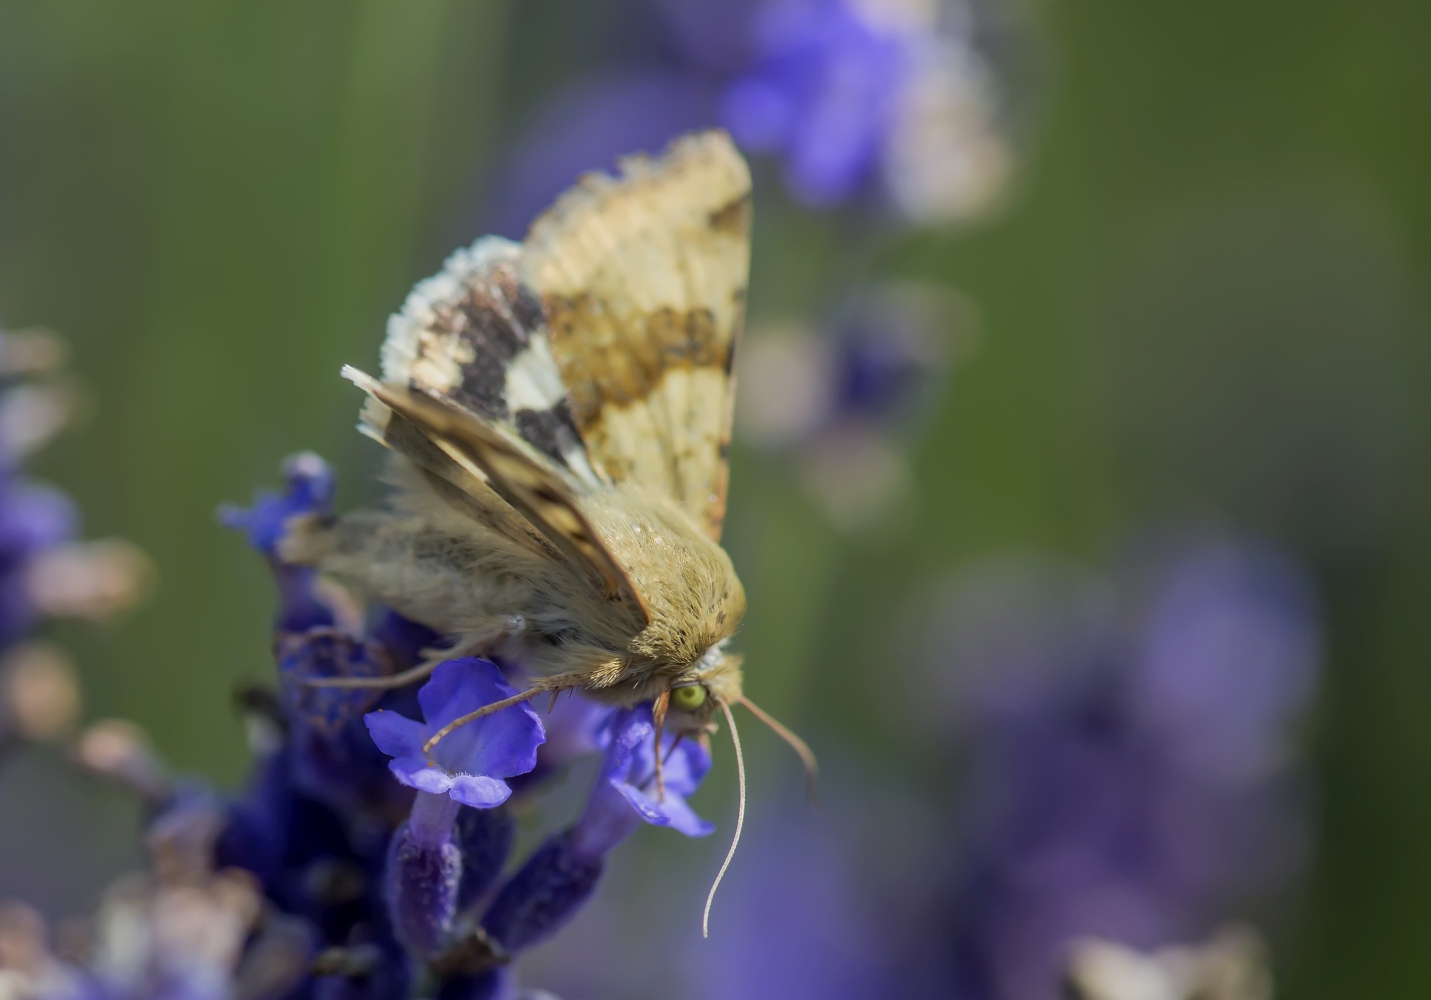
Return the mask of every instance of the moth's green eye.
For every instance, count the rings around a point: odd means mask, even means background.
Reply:
[[[683,711],[690,712],[700,708],[705,702],[707,698],[707,691],[702,685],[688,685],[671,689],[671,704],[676,708]]]

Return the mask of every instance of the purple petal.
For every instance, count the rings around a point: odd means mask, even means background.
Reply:
[[[530,772],[536,765],[537,749],[546,739],[539,717],[528,705],[516,705],[456,729],[434,748],[433,755],[439,765],[454,773],[476,774],[509,777]]]
[[[617,713],[611,717],[609,725],[601,735],[601,743],[607,750],[603,773],[608,776],[617,775],[625,776],[631,765],[633,756],[653,734],[654,726],[650,720],[649,710],[638,708]]]
[[[420,691],[418,697],[427,723],[435,730],[459,717],[486,705],[517,694],[517,690],[507,683],[500,670],[490,661],[474,658],[445,661],[437,666],[431,678]]]
[[[682,795],[692,794],[698,787],[711,766],[710,754],[704,747],[692,740],[682,740],[673,752],[667,749],[668,756],[664,763],[664,777],[667,790]]]
[[[577,758],[598,752],[609,742],[609,720],[617,710],[574,694],[561,697],[552,711],[543,713],[541,719],[547,739],[540,752],[542,763],[551,766],[558,766]]]
[[[440,767],[452,774],[508,777],[528,772],[535,767],[537,749],[546,739],[538,714],[528,704],[519,704],[454,729],[434,748],[432,756]],[[471,712],[517,693],[504,679],[499,669],[489,661],[473,658],[442,662],[435,670],[431,680],[419,691],[418,699],[429,725],[424,729],[425,736]]]
[[[511,788],[505,781],[481,775],[465,775],[457,775],[452,781],[449,794],[453,800],[477,809],[490,809],[502,804],[511,795]]]
[[[251,545],[266,555],[274,556],[289,519],[297,515],[326,513],[331,510],[335,481],[332,471],[322,459],[311,453],[301,453],[285,460],[283,470],[287,488],[280,494],[262,490],[256,495],[253,506],[247,509],[225,504],[218,512],[220,522],[227,528],[246,532]]]
[[[422,747],[426,737],[426,727],[393,711],[380,710],[364,715],[364,721],[374,742],[383,753],[396,758],[415,757],[425,761]]]
[[[623,795],[644,821],[653,825],[668,826],[688,836],[695,837],[705,836],[714,831],[714,825],[696,815],[682,797],[668,788],[662,802],[623,782],[612,781],[613,787]]]
[[[389,769],[400,783],[421,791],[437,794],[446,794],[453,787],[454,777],[440,768],[431,766],[422,758],[400,757],[390,762]]]

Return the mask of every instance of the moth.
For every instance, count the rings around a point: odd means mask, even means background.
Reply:
[[[734,384],[732,364],[743,321],[750,253],[751,181],[746,164],[724,131],[711,131],[678,138],[660,157],[627,156],[615,176],[587,174],[535,221],[522,244],[491,236],[451,255],[439,274],[418,284],[387,326],[379,378],[347,366],[342,374],[368,394],[358,429],[392,451],[390,503],[292,533],[285,555],[314,564],[362,593],[455,640],[441,658],[481,654],[519,665],[531,678],[525,690],[435,733],[427,749],[457,726],[516,702],[571,690],[625,708],[650,701],[656,724],[700,737],[722,711],[741,755],[731,705],[742,704],[794,746],[813,772],[813,758],[805,744],[743,696],[741,658],[727,647],[746,611],[745,593],[720,540],[725,515]],[[313,681],[337,686],[395,686],[416,681],[430,665],[388,678]]]

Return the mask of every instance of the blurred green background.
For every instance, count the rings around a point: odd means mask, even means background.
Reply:
[[[1284,997],[1431,996],[1431,581],[1427,396],[1431,310],[1431,6],[1410,2],[1164,5],[1118,0],[1099,5],[1046,2],[1031,11],[1043,70],[1015,203],[994,222],[972,231],[889,236],[858,266],[843,258],[841,228],[790,210],[770,184],[757,189],[754,319],[819,309],[850,271],[947,282],[976,304],[983,336],[919,447],[917,517],[876,536],[846,540],[821,524],[773,467],[738,456],[730,544],[753,601],[745,638],[752,694],[798,727],[899,765],[898,721],[872,708],[872,686],[891,681],[909,606],[925,583],[980,555],[1033,546],[1096,562],[1146,518],[1185,514],[1272,533],[1312,562],[1324,592],[1330,663],[1312,739],[1321,777],[1321,833],[1312,879],[1279,946]],[[369,497],[376,449],[352,431],[357,398],[336,373],[341,363],[373,364],[385,317],[453,248],[476,237],[484,179],[533,109],[564,77],[610,53],[619,28],[602,5],[530,1],[21,3],[0,0],[0,313],[9,326],[42,324],[64,332],[95,405],[93,419],[43,455],[35,471],[75,495],[92,535],[126,535],[153,555],[162,576],[156,597],[115,628],[56,630],[81,657],[90,715],[136,718],[173,762],[236,783],[246,757],[228,694],[236,680],[267,676],[271,588],[260,561],[213,522],[214,506],[274,481],[283,455],[313,448],[340,467],[343,508]]]

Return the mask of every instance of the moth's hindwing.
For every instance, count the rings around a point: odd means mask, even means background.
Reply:
[[[551,349],[569,393],[569,413],[594,465],[614,482],[630,481],[675,500],[717,540],[725,513],[733,393],[732,364],[743,317],[749,260],[750,178],[746,165],[724,132],[715,131],[679,138],[660,158],[632,157],[622,161],[620,176],[587,175],[535,222],[516,261],[520,284],[535,291],[545,311]]]

